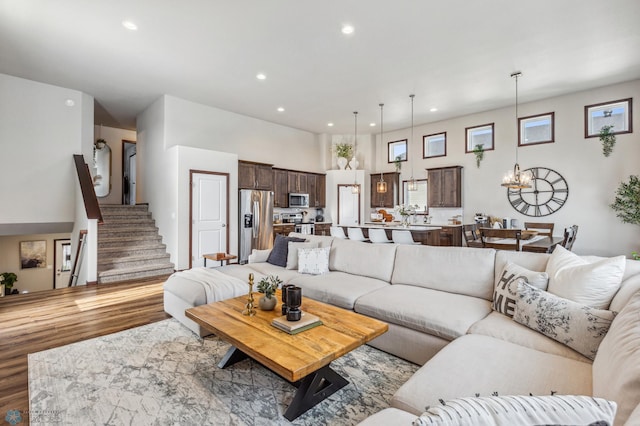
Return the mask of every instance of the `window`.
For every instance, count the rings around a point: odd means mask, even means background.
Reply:
[[[472,153],[477,145],[481,145],[485,151],[494,149],[494,123],[466,128],[466,140],[465,153]]]
[[[554,143],[554,112],[538,115],[520,118],[518,120],[519,124],[518,137],[518,146],[531,145],[535,144],[550,143]]]
[[[403,139],[405,140],[401,140],[388,143],[388,162],[392,163],[396,161],[407,161],[407,139]]]
[[[404,204],[407,205],[418,206],[415,212],[422,213],[426,213],[427,203],[427,179],[416,179],[417,189],[416,191],[408,191],[407,184],[408,186],[408,181],[403,181],[403,196]]]
[[[428,158],[446,156],[446,131],[441,133],[428,135],[423,136],[423,158]]]
[[[594,137],[598,137],[601,130],[604,126],[611,126],[611,133],[615,134],[628,133],[632,133],[631,106],[631,98],[627,99],[598,104],[585,106],[585,138]]]

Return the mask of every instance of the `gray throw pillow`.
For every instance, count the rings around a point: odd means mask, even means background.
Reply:
[[[288,255],[288,242],[305,242],[306,240],[302,238],[290,237],[285,237],[277,233],[276,235],[273,248],[267,260],[268,263],[272,264],[277,266],[286,267]]]

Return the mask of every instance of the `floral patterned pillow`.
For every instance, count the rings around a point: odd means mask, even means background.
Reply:
[[[329,266],[328,268],[330,247],[326,247],[322,248],[298,248],[298,272],[306,274],[319,275],[329,272]]]
[[[517,322],[541,333],[573,349],[591,360],[595,358],[599,345],[606,334],[616,314],[612,311],[598,309],[583,305],[538,289],[523,282],[518,282],[515,313],[513,319]]]

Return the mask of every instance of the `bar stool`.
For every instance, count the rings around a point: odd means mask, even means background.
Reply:
[[[338,226],[331,226],[330,229],[330,236],[342,239],[347,239],[347,238],[342,227]]]
[[[410,231],[400,230],[392,230],[392,237],[393,243],[398,244],[422,244],[419,242],[415,242],[413,239]]]
[[[363,233],[361,228],[348,228],[347,230],[348,234],[348,238],[351,240],[364,242],[369,241],[368,239],[364,237]]]
[[[370,228],[369,231],[369,238],[372,243],[392,243],[393,241],[388,239],[386,233],[387,232],[383,229],[375,228]]]

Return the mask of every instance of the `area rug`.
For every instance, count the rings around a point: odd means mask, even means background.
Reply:
[[[28,365],[30,413],[48,413],[38,424],[67,425],[280,425],[292,424],[282,416],[293,398],[295,387],[253,360],[244,360],[223,370],[216,365],[231,345],[214,336],[200,338],[172,318],[157,323],[29,355]],[[365,345],[333,362],[332,368],[349,380],[348,385],[295,420],[295,425],[352,425],[389,406],[391,396],[419,367],[413,364]]]

